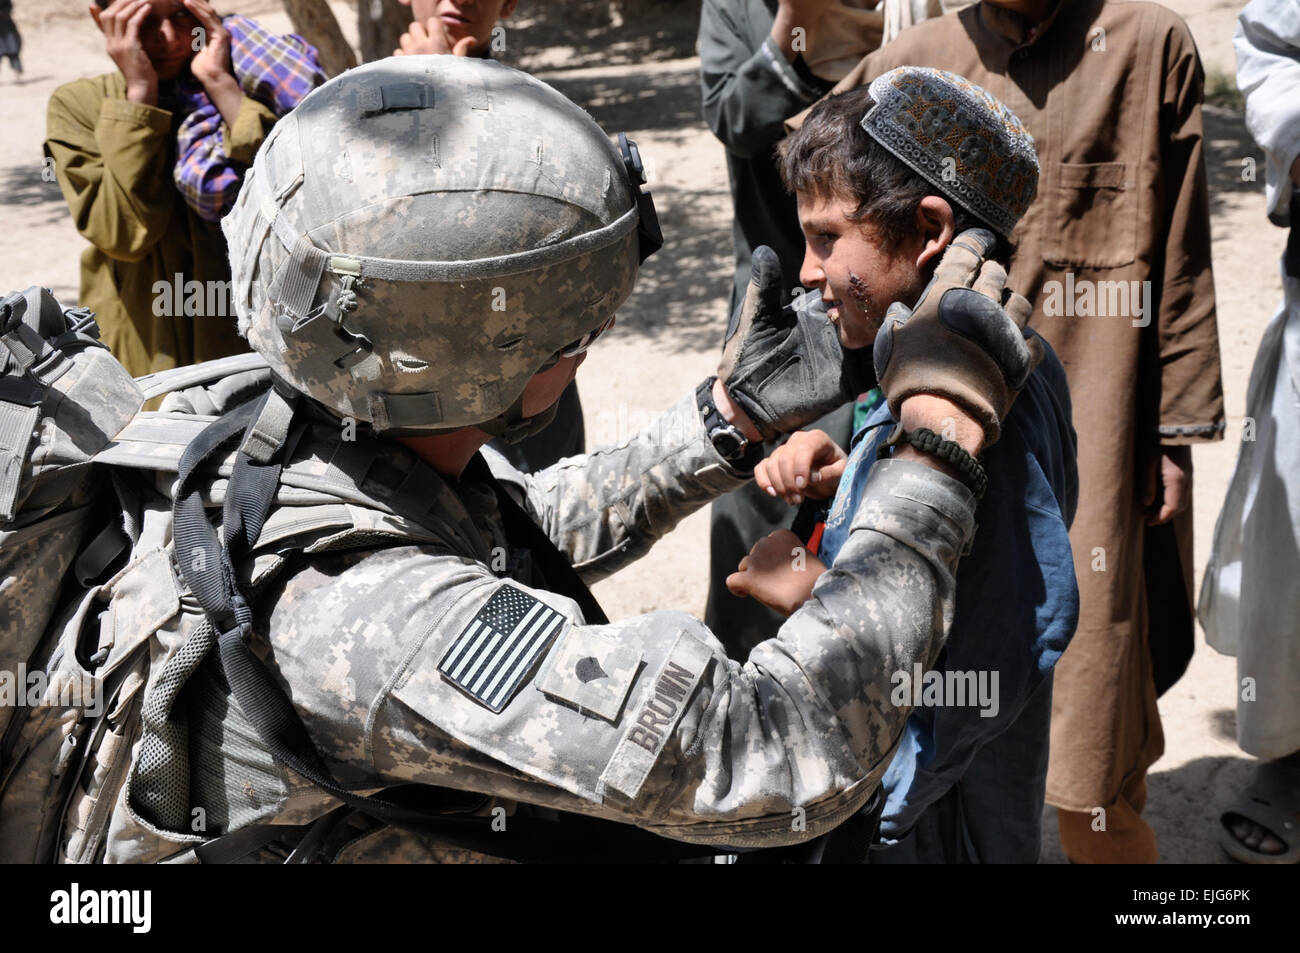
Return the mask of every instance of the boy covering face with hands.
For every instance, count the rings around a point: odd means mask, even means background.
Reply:
[[[973,548],[959,566],[956,610],[947,647],[933,665],[940,676],[969,674],[998,689],[984,704],[942,691],[955,680],[896,672],[894,703],[914,708],[885,782],[888,799],[872,860],[1036,862],[1050,721],[1050,672],[1076,627],[1078,598],[1067,532],[1077,497],[1074,435],[1064,372],[1049,347],[1030,331],[1029,346],[1046,351],[1009,414],[998,414],[999,398],[953,387],[944,394],[928,393],[926,368],[944,369],[944,379],[959,379],[962,363],[986,360],[967,339],[979,331],[951,321],[953,347],[920,361],[897,361],[908,348],[906,317],[938,302],[941,324],[949,297],[984,293],[1024,321],[1030,308],[1024,299],[1003,289],[1007,275],[996,255],[1034,196],[1038,171],[1031,140],[1015,116],[984,90],[950,73],[909,67],[887,73],[869,86],[824,100],[782,147],[781,172],[796,196],[807,247],[800,280],[811,289],[791,306],[823,315],[837,327],[841,344],[873,365],[889,401],[873,389],[858,400],[859,425],[849,449],[819,431],[799,433],[755,468],[755,479],[764,492],[810,508],[823,501],[807,540],[786,529],[759,540],[727,581],[730,590],[789,614],[817,596],[819,580],[831,575],[871,467],[880,457],[939,456],[981,499]],[[916,426],[918,409],[930,426]]]
[[[494,28],[499,20],[509,17],[515,9],[519,0],[400,0],[405,5],[411,7],[413,22],[400,40],[400,48],[394,51],[394,55],[434,55],[441,54],[482,57],[488,55]]]

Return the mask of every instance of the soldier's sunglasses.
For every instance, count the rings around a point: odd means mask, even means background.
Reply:
[[[599,326],[560,350],[556,355],[556,359],[576,357],[589,349],[594,342],[614,325],[616,316],[612,315]]]

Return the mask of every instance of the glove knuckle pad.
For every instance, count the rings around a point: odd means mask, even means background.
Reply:
[[[974,343],[999,365],[1011,389],[1020,390],[1030,370],[1028,349],[1021,332],[1008,318],[998,303],[974,290],[961,288],[946,291],[939,304],[938,315],[940,323],[948,330]]]

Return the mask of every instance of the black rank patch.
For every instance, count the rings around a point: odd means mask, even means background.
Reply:
[[[504,584],[490,598],[456,639],[437,667],[442,675],[489,710],[498,713],[504,709],[563,626],[565,616],[513,585]]]

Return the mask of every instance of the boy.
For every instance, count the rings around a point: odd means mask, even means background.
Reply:
[[[981,458],[987,482],[972,550],[958,569],[956,610],[945,655],[935,665],[939,680],[903,670],[895,673],[892,702],[914,708],[885,780],[887,799],[879,836],[891,849],[872,853],[872,860],[1034,863],[1038,858],[1050,714],[1051,670],[1074,631],[1078,597],[1067,535],[1076,497],[1074,439],[1064,373],[1050,351],[1013,408],[999,439]],[[938,254],[966,228],[989,228],[1006,240],[1034,194],[1037,171],[1032,142],[1009,111],[980,88],[940,71],[904,67],[883,75],[870,86],[823,100],[782,148],[781,172],[795,197],[808,248],[799,278],[811,291],[795,307],[826,310],[846,349],[872,348],[892,301],[914,304],[930,280]],[[868,473],[894,429],[890,407],[881,402],[858,429],[848,457],[822,432],[799,433],[755,470],[759,487],[790,502],[835,495],[813,557],[791,531],[777,531],[758,543],[727,583],[737,595],[750,595],[787,615],[817,596],[816,581],[833,568]],[[993,149],[1000,124],[1023,138],[1023,158]],[[935,691],[934,685],[962,686],[961,694]],[[959,432],[934,436],[959,441]]]
[[[394,55],[413,55],[446,54],[483,57],[489,56],[493,31],[498,21],[513,14],[518,0],[423,0],[400,0],[403,4],[412,8],[413,22],[400,40],[400,48],[394,51]]]
[[[313,48],[297,37],[273,37],[245,18],[231,17],[224,24],[205,0],[99,0],[90,11],[118,71],[56,88],[48,104],[46,151],[79,232],[91,243],[82,255],[80,304],[95,312],[104,342],[134,376],[245,351],[231,319],[227,254],[217,221],[234,201],[245,170],[276,120],[324,78]]]
[[[1036,140],[1045,186],[1017,229],[1010,281],[1034,302],[1034,327],[1050,342],[1067,370],[1079,433],[1080,507],[1071,534],[1081,595],[1079,630],[1057,673],[1047,800],[1057,807],[1063,850],[1072,862],[1156,862],[1156,834],[1141,815],[1146,799],[1146,771],[1164,749],[1156,697],[1181,676],[1192,652],[1191,444],[1222,439],[1224,424],[1201,115],[1203,72],[1190,32],[1176,14],[1154,3],[1101,0],[985,0],[956,14],[919,24],[861,62],[837,88],[852,89],[901,64],[922,63],[966,75],[1012,106]]]

